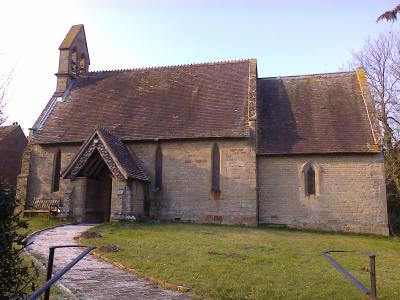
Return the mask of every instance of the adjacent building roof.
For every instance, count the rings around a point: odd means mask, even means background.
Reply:
[[[285,154],[350,152],[375,152],[379,151],[372,99],[366,85],[366,80],[361,69],[356,72],[351,72],[298,76],[264,78],[258,79],[257,84],[258,91],[257,106],[258,140],[257,150],[259,154]]]
[[[251,78],[255,78],[255,74],[251,74],[250,64],[252,60],[235,61],[188,65],[130,70],[97,72],[92,72],[88,75],[79,77],[65,99],[47,107],[52,107],[50,112],[42,115],[35,125],[42,124],[40,130],[36,130],[33,141],[39,143],[83,142],[96,126],[101,126],[109,129],[124,141],[159,139],[227,137],[249,137],[248,110],[249,89]]]
[[[21,127],[16,122],[15,124],[6,126],[0,126],[0,150],[3,150],[14,147],[13,141],[17,141],[24,145],[21,147],[24,148],[27,143],[27,139]]]
[[[4,139],[11,133],[19,128],[19,125],[11,125],[9,126],[0,126],[0,142]]]
[[[100,159],[105,163],[111,172],[116,178],[125,179],[134,179],[142,181],[150,181],[139,161],[134,153],[129,151],[125,145],[114,135],[102,128],[97,128],[81,147],[75,157],[63,172],[63,177],[71,179],[75,178],[82,170],[86,168],[86,171],[93,174],[101,170],[97,167],[102,165],[98,163]]]
[[[27,139],[20,126],[15,124],[8,126],[0,126],[0,180],[5,180],[15,188],[17,176],[20,172],[21,168],[21,160],[23,152],[27,143]]]

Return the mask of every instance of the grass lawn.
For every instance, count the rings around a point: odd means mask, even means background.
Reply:
[[[176,285],[182,285],[190,288],[194,295],[216,299],[364,299],[366,298],[335,269],[318,254],[322,251],[329,249],[347,249],[376,253],[377,292],[379,299],[400,299],[400,239],[360,235],[311,232],[269,228],[247,228],[243,227],[176,223],[139,223],[133,227],[124,222],[101,224],[92,230],[102,233],[103,237],[82,240],[83,243],[98,246],[113,244],[118,246],[122,251],[115,253],[100,253],[108,258],[140,273]],[[369,288],[369,273],[364,269],[369,267],[369,258],[352,254],[342,254],[333,256],[365,285]]]
[[[28,223],[29,227],[28,229],[30,233],[34,232],[38,230],[47,228],[52,227],[58,225],[68,223],[65,221],[63,221],[59,219],[53,218],[39,218],[35,217],[37,218],[24,218]]]

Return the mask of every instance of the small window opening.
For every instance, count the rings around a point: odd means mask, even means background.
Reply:
[[[76,50],[75,47],[72,51],[71,58],[71,70],[73,74],[77,74],[78,68],[77,64],[78,59],[78,55]]]
[[[82,54],[80,60],[79,68],[79,72],[80,74],[84,74],[86,71],[86,60],[84,54]]]
[[[312,166],[309,166],[307,169],[305,176],[305,180],[306,196],[313,195],[317,194],[316,193],[315,174],[315,172]]]
[[[220,192],[220,151],[218,146],[216,143],[213,145],[212,152],[212,191],[216,192]]]
[[[155,191],[160,191],[162,186],[162,149],[160,145],[159,144],[156,151],[155,168]]]
[[[59,191],[60,180],[61,170],[61,151],[59,150],[57,150],[54,157],[53,172],[53,176],[52,187],[51,191],[54,192]]]

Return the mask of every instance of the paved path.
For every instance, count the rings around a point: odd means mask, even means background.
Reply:
[[[100,260],[93,256],[88,255],[63,276],[59,282],[68,289],[79,299],[144,299],[152,299],[156,300],[163,299],[173,299],[186,300],[191,299],[188,295],[173,291],[162,289],[145,280],[141,279],[130,273],[117,268],[110,264]],[[92,227],[91,225],[68,225],[44,231],[32,237],[33,243],[27,250],[34,256],[41,261],[47,261],[49,246],[56,245],[65,245],[76,244],[75,237]],[[53,274],[57,272],[64,266],[80,253],[83,249],[75,248],[56,249]]]

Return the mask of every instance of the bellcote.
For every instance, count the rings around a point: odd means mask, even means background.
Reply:
[[[56,73],[57,79],[57,85],[55,94],[53,95],[59,97],[63,95],[70,85],[78,76],[86,74],[89,68],[90,62],[84,27],[81,23],[80,25],[73,25],[62,42],[59,48],[60,52],[58,73]]]

